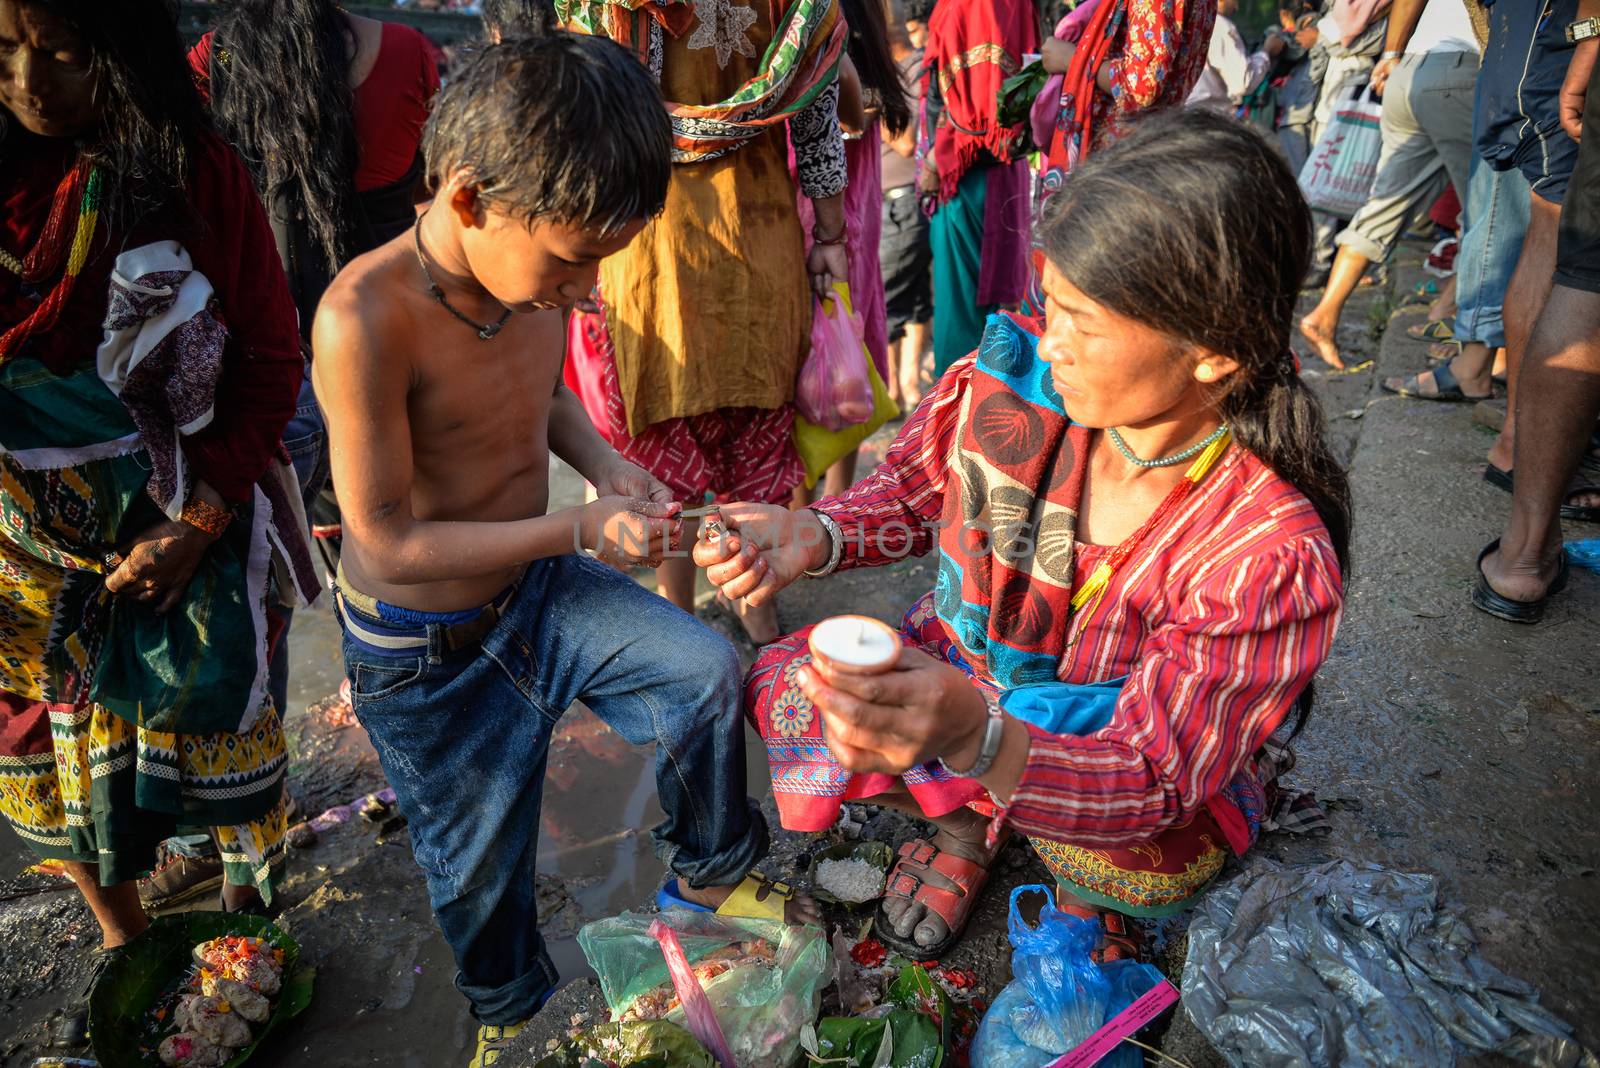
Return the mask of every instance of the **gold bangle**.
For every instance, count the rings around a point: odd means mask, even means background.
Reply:
[[[215,538],[220,537],[226,529],[232,518],[231,512],[213,505],[195,496],[186,502],[179,516],[180,520]]]

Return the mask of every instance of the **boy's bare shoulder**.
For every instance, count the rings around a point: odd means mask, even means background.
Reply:
[[[313,327],[312,343],[315,360],[339,364],[371,352],[390,353],[405,349],[412,336],[414,291],[404,268],[416,264],[407,261],[397,239],[351,260],[337,275],[320,300]]]

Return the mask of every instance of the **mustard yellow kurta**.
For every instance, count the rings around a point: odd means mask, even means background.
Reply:
[[[785,129],[781,125],[717,160],[676,166],[664,210],[626,250],[601,264],[601,285],[630,434],[636,435],[655,422],[732,407],[776,408],[792,401],[799,365],[809,349],[811,307]],[[733,53],[726,69],[719,69],[714,49],[688,49],[688,32],[678,39],[666,35],[662,79],[664,97],[690,104],[712,103],[727,97],[756,72],[756,60]],[[747,33],[759,58],[770,40],[773,25],[767,6],[756,2],[757,21]]]

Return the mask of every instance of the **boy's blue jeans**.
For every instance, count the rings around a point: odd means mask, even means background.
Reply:
[[[767,825],[746,793],[740,662],[729,641],[617,571],[577,554],[533,562],[480,646],[449,653],[444,622],[421,622],[426,649],[402,656],[378,655],[351,630],[416,622],[423,615],[379,606],[385,618],[375,618],[344,602],[344,655],[357,717],[368,732],[409,826],[416,860],[425,872],[432,907],[458,964],[456,984],[484,1025],[514,1025],[534,1015],[558,980],[536,924],[535,861],[547,751],[557,720],[577,699],[634,745],[656,743],[655,772],[665,821],[652,832],[656,850],[674,874],[694,887],[735,883],[767,852]]]

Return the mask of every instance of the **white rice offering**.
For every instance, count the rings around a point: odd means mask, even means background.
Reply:
[[[852,858],[841,860],[822,860],[817,866],[815,880],[817,888],[828,892],[840,901],[853,904],[868,901],[881,896],[885,886],[886,877],[882,869],[867,861]]]

